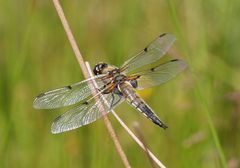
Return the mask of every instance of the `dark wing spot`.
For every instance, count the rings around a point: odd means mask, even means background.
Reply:
[[[87,105],[88,105],[88,102],[86,101],[82,104]]]
[[[148,47],[144,48],[144,51],[147,52],[148,51]]]
[[[70,85],[68,86],[66,86],[64,87],[71,90],[72,88]]]
[[[155,69],[156,68],[153,68],[149,69],[153,72]]]
[[[159,36],[160,37],[162,37],[166,35],[166,33],[164,33]]]
[[[171,62],[174,62],[180,60],[178,59],[175,59],[171,60]]]

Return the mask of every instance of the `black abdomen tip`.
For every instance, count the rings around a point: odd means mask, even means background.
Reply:
[[[156,120],[154,120],[152,121],[160,127],[164,129],[169,128],[158,119]]]
[[[161,125],[158,125],[165,130],[165,129],[169,127],[164,124]]]

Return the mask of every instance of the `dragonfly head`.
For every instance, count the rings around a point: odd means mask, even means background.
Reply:
[[[108,67],[108,64],[102,62],[97,64],[94,66],[94,67],[93,71],[95,75],[97,75],[102,74],[104,69]]]

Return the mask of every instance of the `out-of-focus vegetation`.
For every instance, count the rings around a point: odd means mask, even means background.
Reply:
[[[133,121],[139,121],[148,146],[167,167],[223,167],[227,165],[232,168],[240,167],[240,121],[240,61],[239,57],[240,27],[240,1],[216,0],[203,1],[181,0],[164,1],[164,0],[135,1],[99,0],[79,1],[75,0],[61,2],[85,60],[89,61],[92,66],[99,61],[104,61],[118,66],[144,47],[161,33],[168,32],[175,34],[178,40],[174,44],[172,55],[181,57],[187,61],[189,66],[187,70],[175,79],[165,84],[140,93],[161,118],[169,127],[165,132],[126,104],[119,106],[116,110],[131,129]],[[32,103],[36,95],[41,92],[76,82],[83,79],[81,71],[75,57],[54,7],[51,1],[38,1],[34,0],[22,1],[1,1],[0,2],[0,161],[0,167],[16,167],[20,168],[33,167],[72,167],[123,167],[102,120],[73,131],[58,135],[51,135],[50,128],[52,120],[67,109],[55,110],[36,110],[32,108]],[[110,118],[132,167],[150,167],[149,162],[145,154],[127,134],[110,113]]]

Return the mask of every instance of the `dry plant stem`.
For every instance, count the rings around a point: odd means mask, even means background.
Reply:
[[[130,167],[129,163],[126,156],[121,147],[120,142],[119,144],[117,136],[113,129],[111,125],[109,126],[111,127],[107,129],[112,132],[109,134],[111,135],[117,149],[120,154],[121,157],[126,167]],[[90,75],[90,77],[94,77],[93,76],[91,69],[91,68],[88,62],[86,60],[85,64],[87,68],[88,72]],[[104,121],[107,123],[105,124],[111,124],[111,123],[106,115],[107,113],[103,111],[104,115],[103,114]],[[94,82],[92,83],[96,88],[98,87],[96,82],[92,81]],[[103,96],[103,100],[105,104],[109,104],[107,103]],[[102,110],[105,110],[103,109],[105,108],[101,107]],[[116,140],[118,141],[115,141]]]
[[[64,29],[66,33],[70,43],[72,47],[77,60],[79,64],[85,78],[89,78],[90,76],[88,72],[82,56],[78,47],[75,39],[73,35],[69,25],[65,16],[62,8],[60,4],[59,0],[53,0],[53,2],[59,17],[63,25]]]
[[[156,156],[145,146],[144,145],[127,126],[115,112],[114,110],[111,110],[112,113],[117,120],[120,124],[126,131],[134,140],[142,149],[148,153],[151,158],[158,166],[162,168],[167,168],[160,162],[162,161],[158,160]],[[91,77],[93,76],[89,63],[86,61],[85,63],[87,68],[89,72]],[[95,82],[95,86],[97,85]]]
[[[89,78],[90,76],[90,75],[85,64],[82,56],[72,33],[69,25],[67,21],[62,8],[59,2],[59,0],[53,0],[54,5],[62,23],[65,31],[72,47],[79,64],[85,78]],[[121,146],[114,130],[111,124],[111,123],[106,115],[104,115],[103,118],[104,118],[104,122],[113,141],[115,145],[117,151],[122,160],[125,167],[129,168],[131,167],[123,150]],[[104,111],[103,112],[104,114]]]
[[[147,158],[148,158],[150,163],[152,167],[153,168],[155,168],[155,165],[152,158],[151,157],[149,151],[147,147],[146,140],[145,142],[143,134],[141,130],[138,122],[134,122],[133,126],[134,126],[135,131],[138,135],[138,136],[143,144],[145,153],[146,153]]]
[[[147,150],[149,154],[149,155],[152,159],[158,166],[162,168],[167,168],[163,165],[165,164],[162,164],[160,160],[158,159],[157,158],[149,149],[144,147],[144,145],[135,135],[126,125],[116,113],[112,110],[112,112],[114,116],[118,121],[121,125],[128,133],[134,140],[143,150]]]

